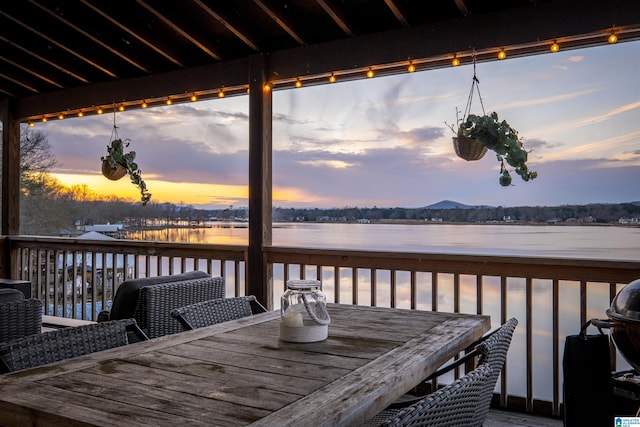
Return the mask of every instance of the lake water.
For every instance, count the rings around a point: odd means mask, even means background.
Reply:
[[[620,260],[640,260],[640,227],[604,226],[528,225],[500,225],[496,224],[468,225],[436,224],[413,225],[399,224],[292,223],[275,223],[273,229],[273,245],[280,246],[387,251],[448,253],[484,255],[502,255]],[[246,223],[227,223],[211,222],[211,228],[191,229],[177,229],[139,233],[131,238],[180,242],[248,245],[248,229]]]
[[[500,224],[466,225],[438,224],[411,225],[395,224],[290,223],[275,223],[273,230],[273,245],[278,246],[364,250],[487,255],[513,255],[517,256],[640,261],[640,228],[623,226],[509,225]],[[551,312],[552,288],[550,281],[534,281],[533,309],[534,398],[549,401],[553,399]],[[508,316],[518,318],[521,322],[514,335],[508,362],[508,394],[526,397],[526,336],[524,279],[510,278],[508,289]],[[211,228],[166,230],[135,234],[132,238],[180,242],[245,245],[249,242],[247,223],[226,224],[213,222]],[[560,351],[564,350],[564,336],[579,332],[579,283],[563,283],[560,292]],[[499,326],[499,307],[500,295],[499,278],[486,277],[484,286],[485,300],[484,313],[491,316],[493,327]],[[605,310],[608,306],[608,286],[590,286],[588,296],[588,317],[605,318]],[[461,311],[475,312],[475,281],[465,277],[461,281]],[[451,278],[444,277],[439,282],[439,309],[451,312],[453,300]],[[398,307],[408,308],[409,287],[407,278],[399,274],[397,285]],[[389,295],[388,279],[381,274],[378,278],[379,305],[388,305]],[[431,293],[429,283],[419,283],[417,300],[430,308]],[[334,277],[323,277],[326,295],[332,296]],[[274,282],[282,286],[282,272],[274,270]],[[619,370],[629,366],[618,356]],[[359,299],[366,304],[368,297],[365,289]],[[350,295],[343,295],[341,301],[350,302]],[[366,277],[360,285],[366,288]],[[349,287],[344,285],[345,292],[349,292]]]

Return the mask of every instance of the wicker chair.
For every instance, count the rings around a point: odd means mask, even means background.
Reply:
[[[43,305],[42,301],[35,299],[15,299],[17,300],[6,302],[0,302],[0,342],[5,342],[10,340],[41,333]]]
[[[247,296],[215,299],[198,303],[175,309],[171,311],[171,316],[178,320],[185,331],[233,320],[252,315],[254,311],[261,312],[266,312],[267,310],[263,305],[259,303],[255,296]],[[252,306],[257,308],[252,310]]]
[[[208,273],[200,271],[190,271],[192,272],[161,276],[132,279],[125,281],[119,285],[113,299],[113,302],[110,310],[104,310],[98,314],[98,322],[110,320],[116,320],[132,318],[137,305],[138,305],[140,290],[144,287],[174,282],[208,278],[212,277]]]
[[[493,371],[489,363],[481,366],[441,389],[427,396],[411,406],[401,409],[385,409],[366,422],[365,426],[403,426],[464,427],[476,425],[475,417],[483,395],[483,391],[491,381]]]
[[[225,297],[225,281],[223,277],[212,277],[207,273],[198,271],[173,275],[131,280],[120,285],[114,299],[111,311],[100,313],[98,321],[113,320],[128,318],[134,318],[142,330],[151,338],[182,332],[181,324],[170,316],[170,311],[175,308],[181,307],[198,302]]]
[[[438,370],[428,377],[424,382],[428,384],[437,378],[464,364],[473,363],[478,367],[485,365],[491,366],[492,370],[490,381],[486,383],[474,417],[473,426],[482,426],[487,417],[497,380],[504,366],[514,331],[518,323],[517,319],[511,318],[504,324],[471,345],[473,350],[451,363]],[[423,398],[425,394],[407,394],[389,406],[388,410],[395,411],[413,404]]]
[[[182,332],[182,326],[170,314],[172,309],[181,307],[198,302],[225,297],[225,285],[224,278],[220,277],[162,284],[141,288],[138,304],[133,316],[138,322],[147,335],[151,338]]]
[[[34,367],[70,358],[129,344],[127,331],[133,331],[139,334],[140,339],[147,338],[138,327],[134,319],[125,319],[75,327],[59,329],[54,331],[28,336],[6,342],[0,344],[0,372],[5,373]]]
[[[487,417],[497,380],[505,364],[508,351],[511,344],[513,334],[518,323],[517,319],[511,318],[504,324],[490,335],[485,338],[476,348],[479,355],[478,366],[487,365],[491,366],[492,372],[490,380],[487,387],[482,392],[481,401],[474,417],[475,421],[474,426],[481,426]]]

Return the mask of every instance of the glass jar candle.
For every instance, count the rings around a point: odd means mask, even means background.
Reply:
[[[326,298],[321,289],[321,282],[317,280],[287,280],[287,289],[281,297],[281,309],[280,338],[285,341],[298,342],[312,342],[324,340],[328,335],[328,326],[331,320],[326,308]]]

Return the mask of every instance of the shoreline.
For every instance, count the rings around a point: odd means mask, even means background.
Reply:
[[[610,227],[636,228],[640,228],[640,223],[636,224],[607,223],[569,222],[556,222],[550,223],[513,221],[507,222],[501,222],[497,221],[493,222],[441,221],[411,220],[401,220],[383,219],[381,220],[372,220],[368,223],[360,223],[357,221],[302,221],[302,223],[317,223],[356,224],[391,224],[414,225],[497,225],[520,226],[569,226]],[[295,221],[277,221],[280,223],[287,223],[291,222],[295,223]]]

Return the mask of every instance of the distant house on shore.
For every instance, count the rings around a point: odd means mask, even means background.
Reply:
[[[626,217],[621,217],[620,219],[619,217],[618,223],[623,224],[640,224],[640,217],[634,217],[630,218]]]
[[[112,224],[106,223],[108,224],[102,224],[88,225],[83,227],[85,232],[95,232],[100,233],[104,235],[116,238],[120,238],[123,234],[123,230],[124,226],[121,224]]]

